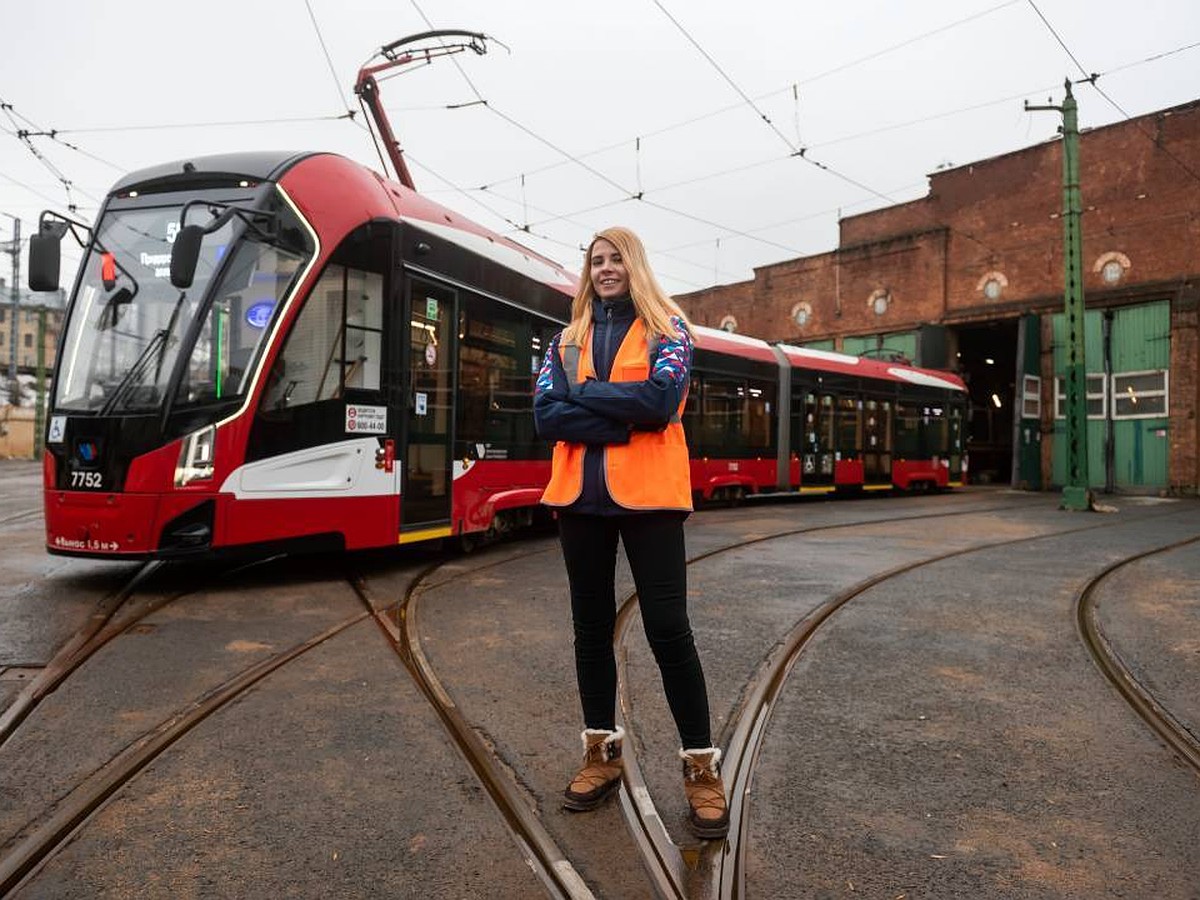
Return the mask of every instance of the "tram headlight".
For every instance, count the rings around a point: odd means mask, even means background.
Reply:
[[[199,481],[205,481],[213,479],[214,470],[215,427],[210,425],[186,436],[182,445],[175,475],[175,486],[180,487]]]

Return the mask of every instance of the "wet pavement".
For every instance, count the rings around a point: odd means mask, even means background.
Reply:
[[[426,548],[221,565],[168,565],[149,571],[121,605],[112,601],[137,568],[45,556],[39,515],[40,475],[28,464],[4,463],[0,528],[8,550],[0,561],[0,715],[98,609],[114,607],[114,633],[0,741],[0,868],[128,751],[248,671],[302,645],[306,648],[199,721],[128,777],[13,890],[14,897],[550,897],[522,845],[355,591],[359,583],[375,608],[396,603],[420,580],[407,612],[441,685],[582,880],[578,897],[649,898],[657,894],[617,801],[586,815],[561,811],[557,797],[579,758],[579,720],[563,564],[554,537],[536,534],[457,557]],[[822,622],[797,657],[764,724],[747,809],[745,896],[925,898],[1200,897],[1200,776],[1167,748],[1101,675],[1078,634],[1075,603],[1087,582],[1115,562],[1200,534],[1200,502],[1114,497],[1112,513],[1062,513],[1054,496],[974,489],[949,495],[760,503],[696,514],[688,522],[689,600],[719,744],[732,740],[752,688],[790,633],[825,602],[877,580]],[[1107,643],[1192,736],[1200,733],[1200,541],[1137,559],[1098,583],[1093,600]],[[715,898],[721,842],[701,843],[687,833],[675,735],[652,657],[636,620],[623,647],[625,723],[653,806],[689,866],[687,894]],[[617,597],[632,593],[630,574],[621,564]]]

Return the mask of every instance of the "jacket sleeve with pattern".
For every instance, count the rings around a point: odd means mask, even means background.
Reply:
[[[679,317],[671,317],[677,333],[660,337],[653,368],[648,379],[638,382],[603,382],[591,380],[572,387],[572,402],[590,411],[636,428],[664,428],[675,414],[689,384],[693,350],[692,339]]]
[[[571,386],[563,369],[559,349],[560,334],[552,339],[546,353],[536,382],[533,402],[535,427],[541,439],[595,445],[628,443],[630,435],[630,425],[576,403],[578,385]]]

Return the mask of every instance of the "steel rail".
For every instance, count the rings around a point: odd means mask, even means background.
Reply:
[[[780,649],[771,658],[764,672],[738,714],[733,736],[724,760],[733,775],[727,787],[730,798],[730,836],[718,859],[711,851],[707,859],[712,865],[710,887],[721,900],[740,900],[746,896],[746,859],[749,847],[748,824],[753,772],[768,719],[790,671],[813,635],[844,605],[882,583],[921,568],[973,553],[1056,537],[1118,526],[1121,521],[1102,521],[1090,525],[976,545],[899,566],[867,579],[827,600],[799,622],[785,638]],[[1153,514],[1145,518],[1165,518],[1187,510],[1172,510],[1165,513]]]
[[[6,516],[0,519],[0,528],[12,522],[32,517],[42,512],[42,507],[40,507],[20,511]]]
[[[643,849],[643,861],[659,896],[684,899],[697,891],[724,899],[745,897],[745,856],[747,848],[748,809],[754,766],[771,708],[800,652],[816,630],[844,604],[881,583],[918,568],[977,551],[1120,524],[1116,522],[1100,522],[1076,528],[967,547],[901,566],[870,578],[824,601],[797,624],[758,669],[759,676],[747,686],[746,699],[734,714],[736,723],[722,762],[730,808],[730,831],[725,841],[707,841],[693,862],[671,839],[651,799],[635,753],[625,753],[624,787],[621,796],[623,814],[636,843]],[[688,566],[705,559],[761,542],[810,533],[924,519],[977,514],[1018,507],[1024,504],[1006,505],[810,526],[773,532],[710,550],[688,559]],[[622,648],[636,607],[637,594],[633,591],[619,606],[614,642],[618,646],[619,701],[628,744],[637,746],[625,673],[626,661]],[[700,886],[700,868],[712,869],[707,886]],[[1175,515],[1179,509],[1153,516]]]
[[[198,725],[278,669],[367,618],[369,613],[361,612],[282,652],[262,660],[219,685],[132,743],[79,784],[57,805],[55,809],[0,861],[0,898],[6,898],[26,885],[37,873],[110,798],[167,749]]]
[[[551,897],[569,900],[592,900],[594,894],[546,829],[532,804],[463,714],[436,674],[421,647],[418,620],[418,599],[421,592],[453,579],[426,585],[426,579],[443,564],[438,563],[429,567],[410,583],[402,600],[390,607],[379,608],[372,602],[369,590],[362,579],[350,578],[362,601],[417,686],[430,704],[505,821],[510,833],[528,864]],[[470,574],[524,557],[549,552],[547,547],[527,553],[512,556],[462,574]]]
[[[185,596],[196,592],[197,586],[164,595],[128,616],[118,619],[117,615],[141,585],[167,564],[163,561],[142,562],[120,588],[104,597],[87,621],[54,655],[50,661],[21,691],[0,715],[0,746],[7,742],[20,725],[46,696],[54,691],[101,648],[148,616]],[[275,560],[279,556],[269,556],[243,563],[214,575],[213,579],[226,577]]]
[[[619,794],[622,811],[630,834],[642,853],[643,862],[656,893],[665,898],[684,898],[689,896],[689,881],[701,854],[686,854],[672,839],[655,807],[635,752],[623,753],[624,767],[623,775],[624,789]],[[932,518],[978,514],[1015,508],[1025,505],[1009,503],[961,510],[940,511],[907,516],[886,515],[849,522],[814,525],[771,532],[719,547],[688,558],[688,567],[714,556],[770,540],[810,533]],[[618,697],[622,723],[627,733],[626,743],[631,749],[636,747],[636,733],[632,726],[632,704],[627,688],[627,659],[624,646],[637,606],[637,592],[633,591],[619,604],[614,632],[618,669]],[[728,773],[730,756],[727,749],[722,768]],[[734,810],[731,804],[731,830]]]
[[[114,626],[111,621],[117,612],[135,592],[138,587],[154,574],[163,563],[141,563],[124,584],[101,599],[85,624],[70,637],[45,666],[18,694],[13,701],[0,715],[0,747],[4,744],[44,697],[56,689],[93,654],[129,625]],[[135,621],[171,601],[175,597],[168,597],[161,603],[149,606]]]
[[[1096,592],[1102,582],[1120,569],[1155,555],[1169,552],[1199,541],[1200,534],[1127,557],[1112,564],[1088,581],[1076,600],[1076,623],[1084,644],[1098,668],[1128,704],[1167,745],[1176,754],[1200,777],[1200,739],[1159,702],[1150,690],[1140,682],[1103,633],[1098,622]]]

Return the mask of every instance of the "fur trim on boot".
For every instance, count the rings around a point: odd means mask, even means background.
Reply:
[[[563,808],[574,811],[586,811],[594,809],[619,785],[623,769],[622,752],[622,743],[625,733],[619,726],[615,731],[596,729],[586,729],[581,734],[584,751],[583,765],[564,791]]]
[[[727,835],[729,823],[729,814],[724,785],[720,773],[721,749],[714,747],[700,749],[680,750],[679,755],[683,762],[684,788],[689,806],[689,825],[697,836],[705,839],[722,838]]]

